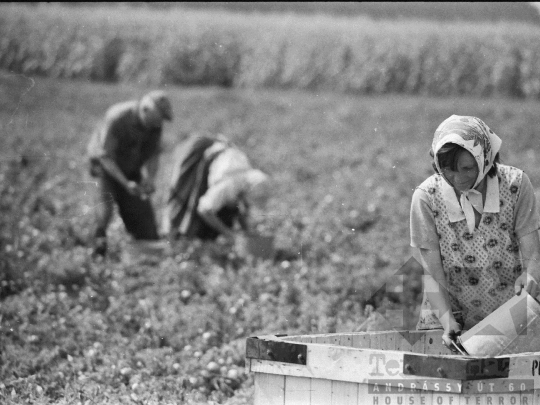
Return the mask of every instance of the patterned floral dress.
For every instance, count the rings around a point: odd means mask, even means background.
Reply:
[[[499,164],[498,169],[500,206],[499,213],[484,212],[477,228],[470,234],[465,220],[450,223],[446,210],[446,206],[441,194],[441,187],[444,180],[441,175],[436,174],[425,180],[419,188],[426,191],[434,214],[440,249],[443,268],[449,289],[451,307],[456,319],[465,329],[469,329],[482,320],[514,295],[514,283],[522,270],[518,240],[513,230],[514,222],[514,210],[519,195],[523,174],[523,170]],[[419,322],[416,329],[443,329],[437,317],[432,311],[426,295],[424,294]]]

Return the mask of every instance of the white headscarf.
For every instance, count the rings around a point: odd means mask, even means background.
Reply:
[[[248,197],[267,200],[271,194],[269,176],[260,170],[256,169],[252,169],[247,171],[242,174],[245,190],[247,193]]]
[[[460,201],[461,206],[464,212],[469,230],[472,233],[475,227],[475,219],[473,205],[482,213],[483,207],[482,194],[475,189],[481,182],[493,166],[495,158],[500,149],[502,141],[483,121],[476,117],[452,115],[440,124],[435,132],[432,144],[432,148],[435,164],[439,173],[443,173],[439,165],[437,154],[440,149],[445,145],[449,143],[457,144],[472,154],[478,166],[479,174],[472,188],[469,190],[461,192]]]

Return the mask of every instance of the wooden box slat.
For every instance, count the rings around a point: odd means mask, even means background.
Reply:
[[[342,405],[395,403],[398,394],[402,404],[505,404],[540,404],[540,353],[523,353],[491,358],[479,358],[453,355],[442,343],[442,331],[388,331],[290,336],[261,336],[246,343],[246,369],[255,374],[255,405],[310,405],[325,404]],[[306,346],[306,364],[288,363],[265,357],[265,351],[269,347],[282,347],[284,353],[297,353],[297,347]],[[398,392],[405,387],[422,388],[414,392]],[[405,369],[408,363],[410,370]]]
[[[363,333],[361,334],[357,334],[353,336],[353,343],[352,347],[359,348],[370,348],[370,344],[371,338],[369,334],[370,333]]]

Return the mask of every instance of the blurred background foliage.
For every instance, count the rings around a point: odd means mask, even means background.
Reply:
[[[376,94],[399,93],[442,96],[470,95],[477,96],[504,96],[536,99],[540,97],[540,40],[539,14],[531,3],[359,3],[331,2],[203,3],[159,3],[34,3],[33,7],[13,3],[0,6],[0,68],[29,75],[84,79],[96,81],[145,83],[149,85],[214,85],[227,87],[268,88],[336,91],[355,94]]]
[[[402,309],[411,315],[405,327],[413,329],[421,293],[421,269],[409,256],[409,213],[411,193],[432,171],[428,150],[435,127],[451,114],[479,116],[504,139],[503,163],[524,168],[537,191],[540,185],[538,100],[540,93],[540,55],[538,14],[530,3],[155,3],[9,3],[0,5],[0,287],[0,404],[16,404],[162,403],[251,405],[254,381],[244,368],[245,337],[261,335],[349,332],[365,321],[364,309],[368,303],[379,309]],[[158,85],[168,89],[177,119],[166,128],[161,174],[172,164],[170,152],[183,135],[194,132],[222,133],[232,140],[277,181],[267,214],[257,217],[259,227],[274,234],[282,254],[273,261],[257,262],[236,255],[227,244],[180,243],[167,258],[131,258],[126,253],[129,241],[118,216],[110,228],[111,255],[106,262],[93,262],[88,238],[94,222],[95,185],[87,172],[84,152],[88,137],[108,106],[122,100],[133,99]],[[155,202],[159,213],[166,197],[165,175],[161,175]],[[398,275],[406,275],[402,295],[386,291]]]
[[[109,5],[171,10],[176,8],[193,9],[215,9],[239,12],[258,13],[286,13],[309,14],[324,14],[336,16],[350,16],[363,15],[375,19],[418,19],[448,21],[458,20],[469,21],[516,21],[536,24],[540,23],[540,16],[535,11],[534,3],[524,2],[380,2],[70,2],[65,5],[78,6],[98,6]],[[33,2],[34,6],[41,2]]]

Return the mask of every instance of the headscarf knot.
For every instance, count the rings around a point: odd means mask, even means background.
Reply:
[[[471,189],[461,192],[460,201],[461,206],[464,212],[469,230],[472,233],[475,227],[475,219],[473,205],[479,213],[483,213],[483,206],[482,195],[479,191],[475,189],[481,182],[493,166],[496,156],[500,149],[502,141],[481,119],[470,116],[464,116],[452,115],[440,124],[435,132],[432,144],[432,150],[434,158],[434,162],[439,173],[443,173],[439,164],[437,154],[444,145],[451,143],[459,145],[472,154],[477,164],[479,174],[474,184]]]

